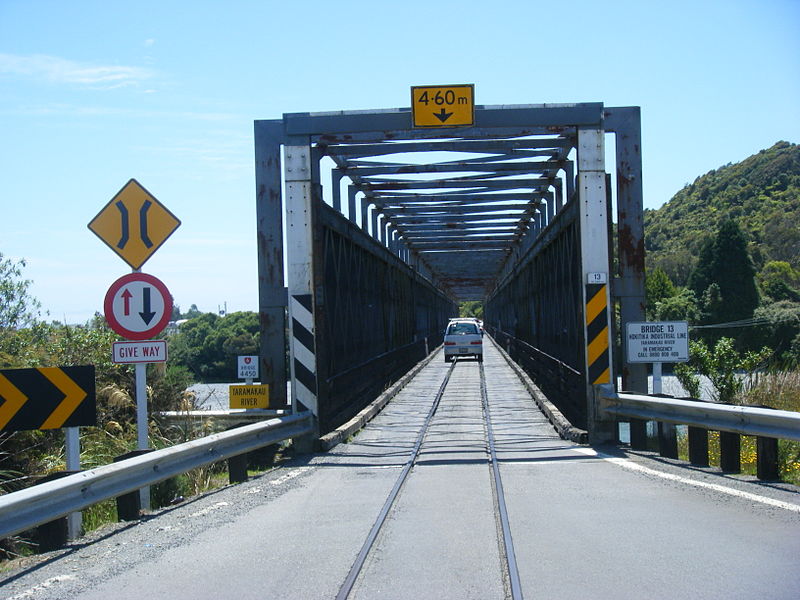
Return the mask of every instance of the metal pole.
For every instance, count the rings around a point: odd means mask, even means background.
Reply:
[[[653,394],[662,394],[662,364],[659,362],[657,362],[652,364],[653,376]]]
[[[678,459],[676,426],[674,424],[658,422],[659,450],[660,455],[664,457]],[[662,394],[662,363],[658,362],[653,363],[653,394]]]
[[[135,391],[137,411],[137,450],[149,450],[148,427],[147,393],[146,386],[146,363],[135,363]],[[140,489],[140,494],[141,508],[145,510],[150,510],[150,487]]]
[[[80,461],[80,446],[79,427],[69,427],[65,429],[66,447],[66,471],[76,472],[81,470]],[[68,532],[68,539],[72,540],[77,539],[80,535],[82,527],[82,512],[75,512],[69,514],[67,518]]]

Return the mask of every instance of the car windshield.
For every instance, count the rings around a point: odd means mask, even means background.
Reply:
[[[447,334],[450,335],[458,335],[477,334],[479,333],[476,325],[472,323],[454,323],[449,326]]]

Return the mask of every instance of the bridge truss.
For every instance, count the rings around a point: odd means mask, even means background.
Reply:
[[[273,399],[280,403],[285,399],[284,326],[288,322],[293,405],[313,411],[322,433],[348,419],[440,341],[447,318],[455,315],[458,301],[486,300],[486,322],[491,332],[529,372],[576,425],[592,428],[591,385],[613,381],[614,305],[618,302],[623,321],[644,320],[644,266],[639,108],[607,108],[599,103],[566,105],[475,107],[475,127],[413,129],[410,109],[285,115],[281,120],[255,121],[260,310],[262,327],[262,379],[272,384]],[[605,133],[615,133],[617,230],[616,262],[614,258],[610,187],[605,170]],[[641,391],[647,376],[636,367],[622,372],[625,389]],[[286,239],[288,295],[284,289],[284,229]]]

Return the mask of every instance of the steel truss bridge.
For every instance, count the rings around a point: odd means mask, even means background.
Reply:
[[[321,434],[345,422],[442,341],[444,326],[462,300],[484,300],[486,328],[573,424],[599,439],[613,434],[595,415],[592,385],[611,382],[621,373],[625,389],[647,392],[645,366],[621,366],[614,315],[617,310],[622,323],[644,320],[644,260],[640,116],[639,107],[604,107],[601,102],[562,105],[476,106],[473,127],[413,128],[411,109],[287,114],[281,119],[255,121],[255,133],[262,382],[271,384],[272,403],[312,411]],[[606,172],[606,144],[613,134],[616,164],[616,186]],[[292,399],[285,396],[287,377],[291,379]]]

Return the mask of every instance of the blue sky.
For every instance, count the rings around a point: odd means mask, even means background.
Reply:
[[[800,0],[631,2],[422,2],[255,2],[235,1],[151,2],[0,0],[0,250],[6,257],[27,259],[25,274],[50,318],[80,324],[102,309],[105,291],[130,268],[87,229],[87,224],[130,178],[136,178],[183,222],[143,269],[164,281],[183,310],[195,303],[203,311],[257,310],[253,120],[279,118],[289,112],[393,108],[408,106],[411,85],[474,83],[477,104],[601,102],[608,106],[640,106],[642,111],[645,206],[657,209],[694,178],[726,163],[739,161],[780,140],[800,143]]]

